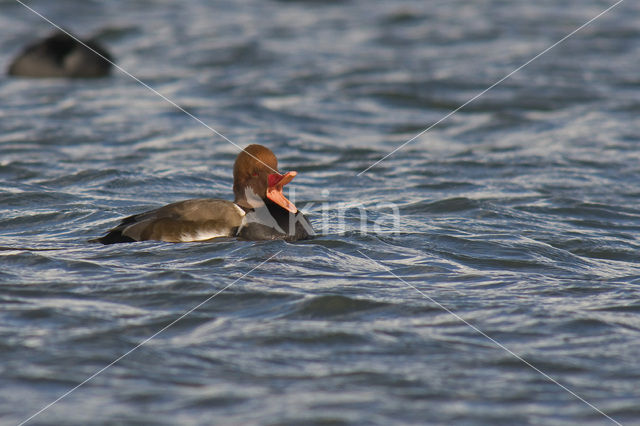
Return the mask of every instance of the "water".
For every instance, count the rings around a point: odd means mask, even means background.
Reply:
[[[637,115],[640,110],[638,3],[626,1],[363,175],[357,174],[611,5],[603,1],[538,2],[298,1],[87,2],[61,0],[28,3],[50,19],[83,35],[97,34],[126,69],[238,144],[265,143],[279,156],[282,169],[300,172],[290,186],[321,236],[308,242],[137,243],[104,247],[87,243],[127,215],[190,197],[231,198],[231,168],[238,149],[125,75],[90,81],[30,80],[0,77],[0,420],[17,425],[208,298],[206,303],[34,418],[30,424],[560,424],[612,424],[609,419],[461,321],[470,323],[613,419],[625,424],[640,424],[639,391],[640,176]],[[14,54],[33,37],[46,35],[51,27],[13,0],[0,1],[0,66],[5,70]]]

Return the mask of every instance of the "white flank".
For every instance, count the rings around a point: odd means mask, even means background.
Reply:
[[[208,231],[199,231],[195,233],[182,234],[180,238],[180,242],[191,242],[204,241],[220,237],[225,237],[229,235],[220,231],[214,230],[210,230]]]

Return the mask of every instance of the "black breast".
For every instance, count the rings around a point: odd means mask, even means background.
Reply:
[[[312,238],[315,234],[311,225],[306,217],[302,212],[298,211],[295,215],[269,200],[265,200],[265,206],[260,208],[249,210],[246,215],[244,226],[238,231],[237,237],[248,240],[266,240],[283,239],[289,241],[294,241]]]

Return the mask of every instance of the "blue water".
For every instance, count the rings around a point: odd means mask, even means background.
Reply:
[[[242,147],[261,142],[278,154],[281,169],[298,171],[289,195],[321,234],[314,240],[296,243],[231,241],[183,244],[152,242],[103,246],[88,243],[125,216],[191,197],[231,198],[231,168],[238,149],[120,71],[102,80],[32,80],[0,76],[0,423],[18,424],[39,412],[28,424],[228,424],[232,425],[347,424],[614,424],[640,424],[640,129],[639,4],[627,0],[362,175],[357,174],[613,4],[598,0],[558,2],[452,1],[258,1],[213,2],[36,0],[28,4],[55,22],[84,36],[97,35],[121,66]],[[52,31],[50,25],[13,0],[0,0],[0,68],[5,69],[25,44]],[[126,353],[123,358],[44,411],[39,411]],[[186,316],[146,342],[188,311]]]

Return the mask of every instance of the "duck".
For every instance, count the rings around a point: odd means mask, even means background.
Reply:
[[[86,39],[80,42],[78,38],[62,31],[56,31],[47,37],[35,43],[28,46],[13,60],[8,69],[8,74],[14,76],[41,78],[53,77],[62,78],[88,78],[103,77],[109,75],[112,67],[113,58],[107,51],[93,39]],[[98,56],[95,52],[97,52],[104,57]]]
[[[253,143],[240,152],[235,161],[233,169],[233,191],[235,198],[233,202],[227,200],[202,198],[185,200],[169,204],[159,208],[124,218],[104,236],[90,241],[104,244],[125,243],[151,240],[177,243],[206,241],[227,237],[235,237],[242,240],[281,240],[294,241],[312,238],[315,234],[313,229],[306,216],[290,201],[283,195],[283,187],[298,174],[294,171],[279,173],[277,158],[269,148]]]

